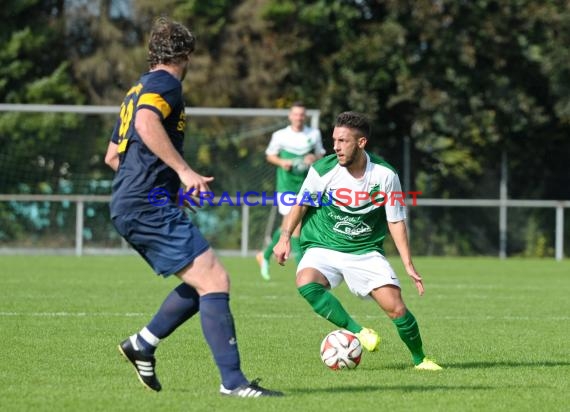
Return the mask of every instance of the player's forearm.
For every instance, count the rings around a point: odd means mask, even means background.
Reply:
[[[118,146],[115,142],[110,142],[105,156],[105,163],[116,172],[118,170],[119,164],[119,156],[117,150]]]
[[[267,155],[266,158],[267,162],[274,165],[278,167],[283,167],[283,159],[282,159],[277,155]]]
[[[388,222],[388,227],[391,235],[399,254],[402,261],[405,266],[413,265],[412,260],[411,253],[408,241],[407,231],[406,226],[404,220],[397,222]]]
[[[141,113],[139,111],[135,125],[137,132],[146,146],[159,158],[167,165],[179,174],[183,171],[191,169],[172,143],[161,122],[157,116],[153,114],[147,114],[140,116],[140,122],[138,117]]]
[[[285,219],[285,222],[282,229],[281,234],[282,237],[290,238],[294,231],[301,221],[307,210],[308,206],[294,205]]]
[[[114,158],[107,161],[106,159],[106,164],[115,172],[117,172],[119,165],[119,160],[118,158]]]

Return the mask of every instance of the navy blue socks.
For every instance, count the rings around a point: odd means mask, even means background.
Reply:
[[[210,348],[221,375],[224,387],[231,390],[248,383],[240,368],[240,361],[233,318],[229,306],[229,293],[211,293],[200,297],[195,289],[183,282],[168,295],[155,315],[148,325],[142,329],[139,333],[131,338],[136,348],[148,355],[153,354],[160,340],[166,338],[179,326],[199,311],[203,334]]]
[[[248,383],[240,368],[240,361],[233,318],[229,306],[229,294],[225,293],[210,293],[200,297],[200,313],[202,329],[205,338],[210,347],[212,354],[221,374],[223,386],[227,389],[234,389],[241,385]]]
[[[155,315],[148,325],[139,332],[136,339],[137,346],[146,354],[153,354],[160,340],[165,338],[192,316],[198,312],[199,308],[199,296],[196,290],[192,287],[184,283],[178,286],[168,295]]]

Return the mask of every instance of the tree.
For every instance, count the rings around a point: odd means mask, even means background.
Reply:
[[[412,138],[412,187],[430,197],[497,198],[501,154],[506,153],[509,160],[509,195],[516,198],[569,198],[570,176],[566,171],[570,145],[568,138],[570,113],[569,5],[556,0],[403,1],[393,0],[253,0],[174,1],[134,0],[128,8],[125,0],[102,0],[92,3],[32,0],[24,3],[12,1],[0,12],[7,26],[0,36],[0,97],[9,102],[119,104],[125,91],[146,66],[146,36],[155,17],[165,12],[191,27],[197,36],[197,48],[185,89],[188,106],[247,107],[286,107],[297,99],[322,110],[322,131],[329,149],[331,125],[338,112],[351,109],[368,113],[373,123],[374,138],[368,146],[402,169],[403,139]],[[11,161],[34,165],[24,179],[6,173],[0,181],[1,191],[16,191],[22,181],[35,191],[39,186],[57,191],[62,179],[72,181],[76,192],[93,178],[111,178],[101,162],[113,119],[78,119],[72,116],[41,117],[3,114],[0,118],[0,139],[9,150]],[[241,188],[265,172],[262,150],[266,141],[241,139],[243,125],[214,120],[210,125],[190,123],[189,138],[195,145],[193,165],[206,172],[215,163],[217,180]],[[489,252],[494,247],[480,227],[496,225],[494,213],[477,209],[469,216],[479,222],[475,224],[460,210],[437,209],[415,213],[417,238],[427,239],[433,253]],[[533,210],[533,227],[523,217],[511,237],[525,238],[524,230],[537,230],[546,222]],[[93,153],[88,163],[66,152],[78,134],[85,138],[77,153]],[[268,139],[267,124],[249,126],[263,131]],[[431,232],[436,221],[439,233]],[[31,144],[41,158],[31,153]]]

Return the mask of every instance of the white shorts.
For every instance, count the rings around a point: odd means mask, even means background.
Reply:
[[[305,253],[297,269],[297,273],[306,268],[314,268],[324,275],[330,284],[331,288],[337,287],[344,280],[352,294],[361,297],[367,297],[372,290],[387,285],[401,286],[398,278],[391,266],[385,257],[378,252],[371,252],[360,255],[340,252],[322,248],[310,248]]]
[[[290,192],[277,192],[278,212],[283,216],[288,215],[292,208],[292,206],[296,204],[297,195]]]

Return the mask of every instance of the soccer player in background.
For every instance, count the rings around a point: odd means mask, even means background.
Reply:
[[[119,350],[134,367],[141,384],[155,391],[161,391],[161,386],[155,372],[155,351],[160,341],[167,337],[186,321],[199,312],[203,333],[221,375],[220,394],[241,397],[282,396],[281,392],[266,389],[258,385],[258,380],[250,381],[242,373],[233,318],[229,306],[229,292],[230,282],[228,274],[203,236],[177,204],[177,194],[181,186],[196,195],[208,190],[213,177],[202,176],[192,169],[183,158],[183,145],[185,125],[185,110],[182,92],[182,85],[195,45],[194,35],[183,25],[165,18],[155,20],[148,46],[149,72],[145,73],[128,92],[121,106],[120,115],[105,157],[108,164],[117,171],[114,180],[110,207],[112,222],[116,229],[160,276],[176,275],[182,282],[166,298],[150,322],[139,331],[120,343]],[[157,207],[157,200],[168,201],[161,207]]]
[[[337,117],[333,133],[334,153],[318,161],[311,167],[299,193],[296,204],[287,217],[280,238],[274,250],[279,263],[284,264],[291,251],[292,233],[302,220],[301,239],[304,255],[297,269],[296,284],[301,295],[318,314],[339,327],[354,332],[365,348],[370,351],[376,350],[380,342],[378,334],[372,329],[364,328],[349,315],[340,302],[330,291],[344,280],[352,293],[361,298],[371,297],[393,322],[401,338],[411,352],[415,368],[421,370],[441,370],[440,366],[425,356],[419,329],[415,318],[403,301],[398,278],[384,255],[383,242],[388,229],[394,241],[408,275],[412,278],[420,295],[424,293],[423,281],[413,264],[407,237],[405,207],[398,202],[392,202],[392,195],[401,196],[401,186],[397,175],[393,168],[381,158],[366,152],[365,147],[370,135],[370,125],[365,116],[355,112],[344,112]]]
[[[276,178],[276,188],[278,203],[278,211],[283,216],[288,215],[295,198],[292,194],[297,194],[310,166],[325,154],[320,131],[305,125],[306,115],[306,107],[300,102],[295,102],[290,109],[288,118],[290,125],[273,133],[269,144],[265,152],[267,161],[277,167]],[[269,260],[273,253],[273,248],[279,239],[281,227],[274,231],[271,242],[263,252],[259,252],[256,256],[260,269],[261,276],[266,280],[270,280],[269,267]],[[294,256],[300,261],[302,254],[299,241],[300,227],[296,227],[292,234],[291,243]]]

